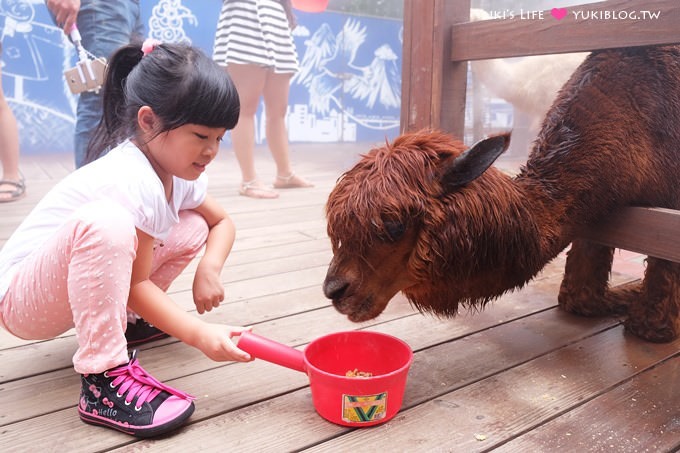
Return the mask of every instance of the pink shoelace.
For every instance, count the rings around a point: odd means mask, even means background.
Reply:
[[[115,378],[110,384],[111,388],[119,387],[116,394],[121,397],[127,393],[125,400],[126,404],[130,404],[137,395],[137,400],[135,407],[138,411],[144,402],[151,401],[159,394],[164,391],[184,399],[193,400],[193,396],[163,384],[148,374],[148,372],[141,367],[136,357],[136,351],[133,351],[130,361],[126,364],[105,372],[105,376]]]

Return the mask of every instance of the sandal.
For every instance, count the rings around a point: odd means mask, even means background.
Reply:
[[[0,203],[16,201],[24,197],[26,191],[25,182],[22,180],[17,181],[4,179],[5,180],[0,180]],[[2,186],[11,186],[11,189],[3,189]]]
[[[274,199],[279,197],[279,194],[277,192],[266,187],[258,180],[251,180],[253,181],[242,182],[239,190],[239,194],[243,196],[254,198],[263,199]]]
[[[294,173],[292,173],[288,176],[281,176],[277,175],[276,180],[273,184],[274,188],[280,189],[293,188],[306,188],[313,187],[315,185],[298,176]]]

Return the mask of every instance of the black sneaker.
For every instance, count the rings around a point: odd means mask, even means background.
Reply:
[[[86,423],[108,427],[141,438],[146,438],[164,434],[181,426],[194,411],[193,397],[161,383],[151,376],[140,366],[134,350],[128,363],[98,374],[89,374],[81,375],[81,392],[78,410],[80,418]]]
[[[140,318],[134,323],[128,322],[125,334],[127,341],[128,347],[135,346],[149,342],[169,337],[169,335]]]

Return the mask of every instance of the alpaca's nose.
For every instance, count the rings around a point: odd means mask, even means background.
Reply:
[[[327,276],[323,284],[323,290],[324,294],[328,299],[335,300],[341,299],[349,286],[349,283],[343,279],[335,277],[329,277]]]

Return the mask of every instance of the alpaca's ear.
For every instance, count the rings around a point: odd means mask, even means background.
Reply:
[[[489,137],[478,142],[454,159],[447,163],[442,172],[441,181],[445,193],[452,191],[459,187],[467,184],[478,177],[486,171],[500,155],[508,148],[510,141],[510,133],[501,134]]]

